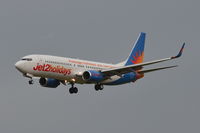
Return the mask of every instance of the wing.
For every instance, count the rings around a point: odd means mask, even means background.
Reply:
[[[178,67],[177,65],[173,65],[175,66],[170,66],[157,68],[144,70],[137,72],[140,74],[149,73],[150,72],[162,70],[171,68]]]
[[[123,74],[135,71],[140,70],[144,67],[142,66],[145,66],[158,63],[166,61],[175,59],[180,57],[182,54],[185,44],[185,42],[182,46],[182,47],[177,55],[178,56],[174,56],[167,58],[161,59],[148,62],[141,63],[137,64],[130,65],[128,66],[124,66],[111,69],[102,70],[101,72],[108,76],[119,75],[119,77],[122,73]],[[170,68],[172,67],[164,67],[164,69]],[[161,70],[160,68],[159,70]],[[155,69],[154,71],[156,71]]]

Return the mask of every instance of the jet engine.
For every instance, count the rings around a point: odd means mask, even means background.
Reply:
[[[60,81],[56,79],[48,78],[40,78],[39,81],[40,85],[44,87],[55,88],[59,85],[60,85]]]
[[[92,70],[87,71],[83,72],[83,73],[82,77],[84,81],[91,82],[99,82],[103,80],[104,80],[104,76],[103,73],[102,73],[98,71]]]

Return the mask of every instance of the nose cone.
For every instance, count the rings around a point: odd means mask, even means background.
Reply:
[[[23,68],[23,63],[21,61],[17,61],[19,62],[16,62],[15,66],[17,70],[18,69],[21,73]]]
[[[20,62],[19,61],[15,63],[15,66],[18,70],[20,66]]]

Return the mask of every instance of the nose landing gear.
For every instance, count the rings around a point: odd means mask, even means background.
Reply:
[[[28,73],[24,73],[23,76],[28,78],[31,79],[27,82],[31,85],[34,83],[33,79],[33,75],[32,75]]]
[[[34,82],[31,78],[28,82],[31,86]]]

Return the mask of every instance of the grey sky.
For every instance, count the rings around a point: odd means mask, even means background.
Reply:
[[[199,68],[200,65],[199,60],[200,17],[199,0],[109,0],[0,0],[0,58],[1,64],[0,75],[0,132],[5,133],[62,133],[66,132],[75,133],[130,133],[134,132],[141,133],[186,133],[190,132],[195,133],[199,133],[200,129],[200,100],[199,77],[200,73]],[[67,94],[69,86],[60,86],[56,89],[43,88],[37,84],[29,86],[26,79],[14,68],[15,62],[23,56],[34,53],[41,54],[46,54],[78,58],[96,61],[117,63],[125,59],[131,49],[133,43],[141,31],[147,33],[147,37],[145,51],[145,61],[171,56],[176,54],[184,41],[187,45],[182,58],[155,66],[161,66],[174,64],[178,64],[179,68],[149,74],[134,84],[133,83],[120,86],[105,87],[104,91],[96,92],[92,85],[77,85],[80,92],[76,95]]]

